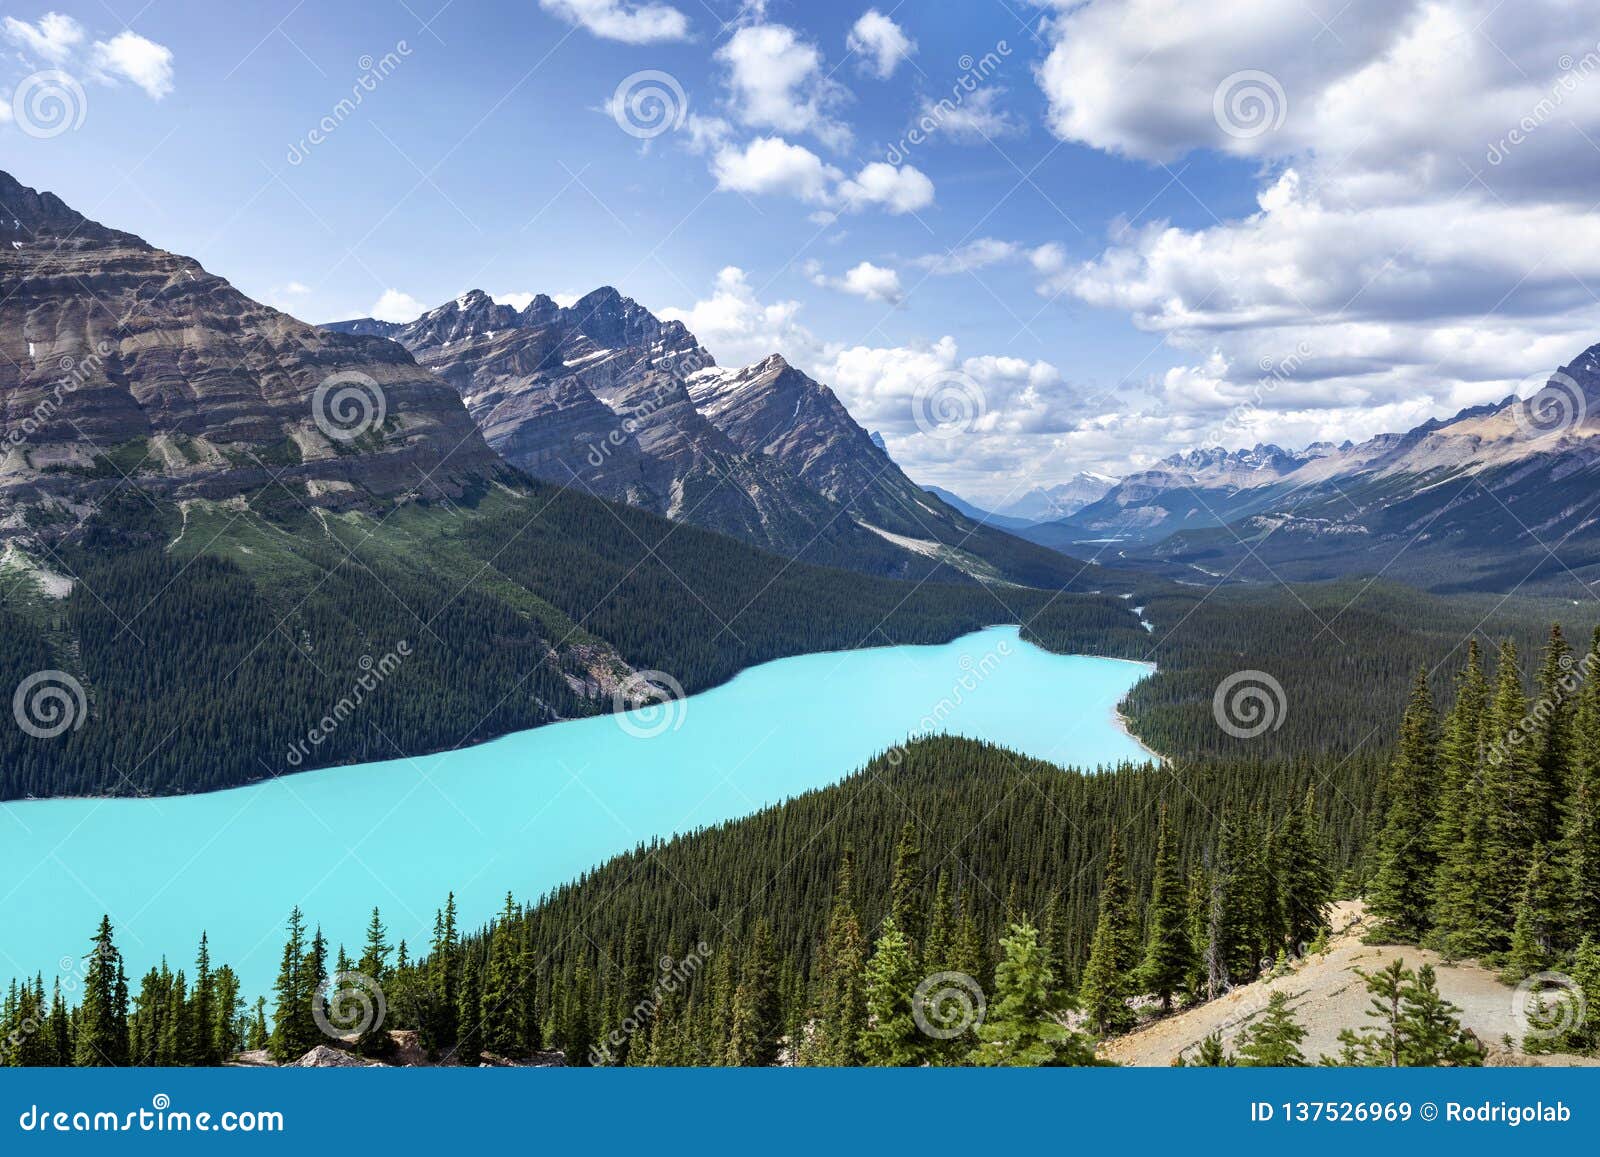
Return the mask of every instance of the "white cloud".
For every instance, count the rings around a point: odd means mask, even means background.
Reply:
[[[681,320],[723,366],[740,366],[757,362],[776,352],[797,363],[809,363],[820,352],[816,340],[796,319],[802,305],[794,299],[765,304],[759,302],[744,270],[730,265],[719,272],[712,296],[687,308],[671,308],[658,311],[663,320]]]
[[[727,145],[731,140],[733,133],[732,126],[725,120],[719,117],[707,117],[691,112],[686,119],[686,126],[689,135],[687,145],[689,151],[698,154],[713,152]]]
[[[787,133],[810,133],[832,148],[842,147],[850,141],[850,129],[829,114],[847,95],[841,86],[823,74],[821,51],[784,24],[759,24],[739,28],[714,56],[728,68],[729,104],[733,117],[745,126]]]
[[[834,289],[873,301],[897,304],[903,299],[903,292],[898,272],[892,269],[875,265],[869,261],[862,261],[850,269],[841,277],[830,277],[823,272],[819,263],[809,262],[806,270],[813,283],[821,287]]]
[[[952,251],[928,254],[916,259],[916,264],[936,275],[949,275],[967,272],[1015,259],[1021,248],[1016,243],[993,238],[979,238]]]
[[[428,307],[407,293],[392,288],[385,290],[369,311],[370,316],[380,321],[399,322],[410,322],[426,312]]]
[[[975,144],[1024,133],[1024,123],[1008,111],[995,106],[1006,90],[997,86],[979,89],[957,101],[960,92],[937,101],[926,99],[923,104],[918,123],[925,132],[942,134],[959,143]]]
[[[896,166],[885,162],[871,162],[852,179],[840,184],[838,194],[844,208],[855,210],[871,205],[880,205],[894,214],[915,212],[931,205],[934,199],[934,186],[927,176],[911,165]]]
[[[758,137],[741,149],[729,146],[720,149],[713,158],[712,169],[720,188],[747,194],[785,194],[810,202],[824,203],[830,197],[830,185],[839,179],[841,174],[808,149],[776,137]]]
[[[153,99],[159,100],[173,90],[172,50],[125,29],[108,41],[97,41],[93,47],[92,62],[97,71],[106,76],[131,81]]]
[[[628,3],[623,0],[540,0],[540,7],[571,24],[583,27],[597,37],[632,44],[686,40],[689,35],[689,21],[682,11],[667,4],[653,2]]]
[[[73,17],[49,11],[35,25],[7,16],[0,26],[8,39],[19,45],[26,52],[49,63],[64,64],[86,37],[83,28]]]
[[[1600,132],[1600,58],[1589,16],[1561,0],[1529,0],[1514,10],[1483,0],[1251,0],[1240,19],[1221,22],[1178,0],[1090,1],[1051,20],[1052,51],[1037,73],[1057,136],[1130,157],[1169,163],[1199,148],[1253,158],[1263,165],[1256,211],[1197,229],[1149,221],[1118,231],[1097,258],[1076,264],[1056,247],[1032,255],[1044,290],[1128,314],[1135,325],[1162,334],[1183,362],[1151,381],[1146,410],[1101,413],[1092,428],[1101,449],[1149,436],[1151,451],[1214,428],[1219,414],[1258,389],[1262,368],[1295,357],[1295,372],[1269,390],[1237,441],[1362,438],[1503,396],[1521,377],[1566,363],[1600,334],[1600,307],[1589,287],[1600,277],[1600,227],[1593,219],[1593,141]]]
[[[160,100],[173,90],[173,54],[170,49],[127,29],[106,40],[97,40],[85,50],[87,35],[83,26],[71,17],[50,11],[33,24],[8,16],[0,24],[0,33],[17,47],[26,66],[46,64],[77,72],[82,77],[112,86],[127,80],[142,89],[151,99]]]
[[[889,79],[901,63],[915,53],[917,46],[893,20],[876,9],[868,9],[856,22],[847,36],[846,45],[848,50],[864,57],[867,68],[879,79]]]

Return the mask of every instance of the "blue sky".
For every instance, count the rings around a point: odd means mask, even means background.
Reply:
[[[1217,10],[1156,0],[1065,2],[628,3],[612,0],[204,3],[170,0],[19,4],[0,9],[0,162],[25,184],[53,190],[85,213],[197,258],[253,296],[317,322],[382,310],[395,319],[463,292],[576,294],[609,282],[658,312],[686,318],[719,360],[733,365],[778,350],[832,386],[917,477],[989,499],[1086,468],[1122,472],[1193,444],[1364,437],[1496,396],[1574,356],[1593,339],[1600,246],[1588,247],[1600,86],[1582,66],[1596,39],[1572,7],[1538,2],[1511,18],[1488,4],[1242,0]],[[53,135],[25,131],[30,79],[55,70],[71,77],[74,126]],[[664,130],[615,94],[638,73],[668,97]],[[963,436],[928,427],[930,390],[955,396]],[[1265,124],[1217,101],[1229,82],[1266,100]],[[920,144],[905,140],[929,105],[961,94]],[[1576,76],[1553,112],[1538,102]]]

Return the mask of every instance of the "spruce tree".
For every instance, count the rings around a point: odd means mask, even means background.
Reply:
[[[1494,914],[1485,882],[1489,807],[1485,782],[1489,689],[1476,639],[1469,641],[1466,666],[1458,682],[1456,700],[1445,727],[1441,748],[1441,787],[1434,834],[1434,851],[1439,863],[1433,891],[1433,923],[1443,948],[1456,955],[1475,955],[1490,949]]]
[[[1274,991],[1260,1020],[1241,1031],[1236,1055],[1236,1064],[1249,1067],[1302,1067],[1307,1063],[1299,1047],[1307,1032],[1295,1019],[1286,992]]]
[[[909,937],[899,930],[893,915],[885,919],[865,971],[866,1025],[861,1033],[860,1052],[865,1064],[882,1067],[901,1067],[919,1065],[924,1057],[926,1039],[914,1019],[912,999],[919,980]]]
[[[1131,889],[1117,832],[1112,830],[1095,931],[1080,987],[1079,1000],[1090,1022],[1101,1035],[1125,1031],[1135,1023],[1136,1016],[1127,1001],[1133,994],[1132,971],[1138,961],[1137,935]]]
[[[1418,943],[1430,925],[1431,896],[1438,857],[1431,841],[1436,820],[1434,797],[1438,787],[1437,730],[1434,707],[1425,668],[1417,673],[1387,776],[1387,812],[1375,846],[1376,869],[1369,886],[1368,909],[1376,919],[1373,940]]]
[[[834,901],[820,959],[821,985],[816,1043],[811,1053],[814,1063],[837,1066],[853,1066],[860,1063],[859,1040],[866,1023],[864,970],[866,961],[865,940],[855,911],[853,896],[853,857],[846,851],[837,876]]]
[[[977,1032],[981,1043],[969,1054],[968,1063],[980,1066],[1046,1066],[1091,1065],[1096,1063],[1093,1043],[1087,1036],[1068,1027],[1063,1021],[1071,1004],[1057,987],[1047,956],[1032,925],[1011,925],[1010,934],[1001,940],[1002,958],[996,969],[994,999],[989,1002],[986,1018]]]
[[[899,930],[913,946],[919,944],[925,930],[923,912],[923,871],[921,865],[921,852],[914,820],[908,819],[903,826],[896,849],[890,892],[890,912]]]
[[[1156,858],[1153,870],[1151,895],[1146,918],[1148,930],[1144,958],[1138,974],[1139,988],[1160,998],[1164,1014],[1171,1011],[1173,993],[1182,988],[1194,970],[1195,959],[1187,921],[1186,902],[1187,898],[1173,848],[1167,808],[1163,801],[1159,812]]]
[[[728,1055],[728,1064],[747,1067],[773,1065],[778,1058],[783,1027],[780,1002],[777,953],[770,925],[762,918],[755,926],[734,996]]]
[[[1517,907],[1508,960],[1501,976],[1505,982],[1514,984],[1549,967],[1556,958],[1561,914],[1558,882],[1549,867],[1544,844],[1536,847]]]

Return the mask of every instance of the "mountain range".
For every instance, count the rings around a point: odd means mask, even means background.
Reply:
[[[454,387],[491,447],[512,465],[536,478],[736,537],[795,559],[899,578],[919,578],[932,564],[974,579],[1050,586],[1070,582],[1075,573],[1049,553],[976,519],[916,485],[890,457],[881,440],[856,423],[834,392],[775,354],[744,368],[722,368],[679,321],[663,321],[612,287],[601,287],[565,307],[541,294],[520,311],[474,289],[404,324],[361,318],[325,326],[335,334],[386,337],[402,345],[422,367]]]
[[[1544,389],[1530,399],[1515,395],[1398,433],[1381,434],[1360,443],[1317,443],[1295,452],[1268,444],[1235,451],[1203,449],[1168,458],[1152,469],[1129,475],[1100,499],[1069,516],[1021,532],[1035,541],[1077,551],[1091,542],[1114,543],[1119,561],[1191,581],[1301,579],[1382,573],[1438,590],[1539,590],[1568,594],[1587,591],[1600,572],[1600,347],[1595,345],[1553,374]]]

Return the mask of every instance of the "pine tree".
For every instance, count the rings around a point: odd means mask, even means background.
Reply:
[[[769,1066],[777,1061],[783,1027],[780,1002],[777,953],[770,925],[764,918],[756,923],[734,997],[727,1063],[737,1066]]]
[[[1445,950],[1458,955],[1475,955],[1488,950],[1493,943],[1492,930],[1495,918],[1488,892],[1484,889],[1489,804],[1485,782],[1489,692],[1477,640],[1469,641],[1467,662],[1457,686],[1456,701],[1445,728],[1441,748],[1441,789],[1433,842],[1439,864],[1433,891],[1433,923]]]
[[[1397,957],[1382,969],[1371,971],[1355,968],[1356,973],[1365,981],[1370,998],[1366,1015],[1376,1022],[1358,1031],[1347,1027],[1338,1034],[1342,1044],[1341,1063],[1350,1066],[1399,1067],[1404,1061],[1404,1027],[1402,1011],[1406,986],[1414,979],[1414,974],[1405,967],[1403,960]]]
[[[821,955],[821,992],[814,1063],[837,1066],[853,1066],[860,1062],[859,1040],[866,1023],[864,970],[866,953],[865,942],[853,904],[853,858],[847,851],[839,868],[833,906]]]
[[[1287,944],[1296,955],[1304,954],[1308,945],[1328,930],[1328,903],[1332,889],[1321,827],[1318,817],[1315,787],[1308,787],[1300,808],[1290,813],[1285,821],[1279,843],[1280,854],[1275,875]]]
[[[1457,1014],[1461,1011],[1439,994],[1436,975],[1432,966],[1425,963],[1417,971],[1415,978],[1406,988],[1402,1013],[1404,1040],[1402,1059],[1406,1065],[1421,1067],[1449,1067],[1482,1066],[1483,1050],[1463,1028]]]
[[[968,1063],[981,1066],[1046,1066],[1091,1065],[1096,1063],[1093,1043],[1087,1036],[1068,1027],[1062,1021],[1071,1004],[1058,989],[1045,952],[1032,925],[1011,925],[1010,934],[1001,940],[1002,958],[996,969],[995,996],[977,1033],[981,1043],[969,1054]]]
[[[1587,677],[1581,689],[1571,748],[1571,790],[1568,797],[1560,847],[1561,884],[1564,891],[1564,927],[1569,939],[1582,937],[1586,933],[1600,935],[1600,627],[1596,628],[1594,644],[1586,660]]]
[[[1452,1067],[1482,1065],[1482,1050],[1459,1023],[1458,1009],[1439,994],[1434,969],[1425,963],[1415,974],[1398,957],[1381,969],[1371,972],[1356,970],[1366,983],[1371,1002],[1365,1014],[1375,1022],[1360,1030],[1347,1028],[1338,1035],[1343,1047],[1337,1062],[1325,1058],[1326,1063],[1372,1067]]]
[[[1373,940],[1417,943],[1428,929],[1436,858],[1431,836],[1436,822],[1434,802],[1438,774],[1436,717],[1425,668],[1418,671],[1400,730],[1398,743],[1387,772],[1387,810],[1375,849],[1377,867],[1370,884],[1367,908],[1376,919]]]
[[[127,1032],[127,995],[121,955],[115,945],[109,917],[104,915],[89,952],[83,982],[83,996],[78,1009],[74,1064],[81,1066],[126,1066],[129,1062],[129,1042]]]
[[[917,1066],[923,1060],[925,1039],[913,1016],[912,997],[919,982],[910,939],[899,929],[892,915],[885,919],[865,973],[867,1023],[861,1034],[860,1051],[865,1064],[883,1067]]]
[[[1534,738],[1539,800],[1533,820],[1535,840],[1553,845],[1560,835],[1561,803],[1566,797],[1574,743],[1574,704],[1571,692],[1579,677],[1573,672],[1574,660],[1559,624],[1553,623],[1536,682],[1537,699],[1534,714],[1536,733]]]
[[[457,996],[457,1041],[451,1054],[461,1063],[476,1064],[484,1047],[480,1024],[483,1003],[478,951],[469,948],[462,953],[463,962]]]
[[[909,818],[903,826],[896,849],[890,895],[890,915],[894,918],[897,927],[913,946],[919,943],[925,929],[923,909],[923,872],[915,822]]]
[[[1236,1057],[1237,1065],[1252,1067],[1303,1067],[1307,1062],[1298,1047],[1307,1032],[1295,1019],[1285,991],[1274,991],[1260,1020],[1241,1032]]]
[[[1222,1042],[1220,1031],[1211,1034],[1201,1040],[1197,1047],[1195,1060],[1191,1063],[1197,1067],[1232,1067],[1235,1063],[1234,1058],[1227,1053]]]
[[[500,1056],[517,1058],[531,1050],[524,1037],[527,1018],[523,1002],[529,999],[522,976],[523,953],[518,938],[517,912],[512,897],[508,892],[500,919],[490,936],[488,965],[482,997],[480,1018],[483,1048]]]
[[[1487,807],[1484,871],[1482,882],[1491,911],[1488,939],[1497,948],[1508,944],[1515,913],[1541,830],[1547,804],[1536,759],[1526,730],[1529,712],[1522,684],[1515,645],[1508,641],[1501,646],[1496,673],[1496,688],[1491,714],[1491,746],[1484,776],[1484,794]]]
[[[306,1032],[315,986],[305,975],[305,949],[304,918],[297,905],[292,909],[288,924],[288,933],[278,977],[274,987],[275,1003],[268,1049],[274,1059],[281,1063],[298,1058],[316,1044],[314,1033]]]
[[[215,1004],[215,987],[206,934],[202,931],[196,959],[196,975],[191,997],[190,1018],[192,1022],[188,1048],[184,1063],[194,1065],[205,1066],[219,1063],[220,1058],[216,1051]]]
[[[1536,846],[1517,908],[1509,956],[1501,978],[1511,985],[1547,968],[1555,960],[1560,916],[1560,899],[1557,880],[1548,865],[1544,845]]]
[[[1172,844],[1167,808],[1163,802],[1160,808],[1156,855],[1152,878],[1152,889],[1146,917],[1148,930],[1144,957],[1138,976],[1139,987],[1161,999],[1163,1013],[1171,1011],[1173,993],[1182,988],[1194,969],[1195,959],[1187,921],[1186,896]]]
[[[1132,971],[1138,960],[1137,935],[1132,900],[1132,891],[1117,834],[1113,829],[1107,859],[1106,870],[1100,896],[1097,922],[1078,997],[1090,1022],[1101,1035],[1124,1031],[1135,1023],[1136,1017],[1127,1000],[1133,995]]]

